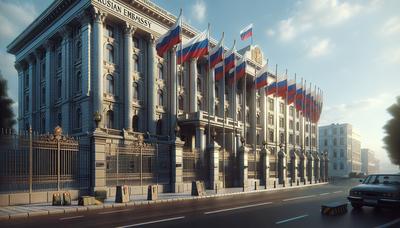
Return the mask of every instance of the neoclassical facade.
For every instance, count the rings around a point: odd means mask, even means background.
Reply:
[[[129,144],[144,137],[148,143],[157,143],[157,170],[162,169],[168,170],[164,186],[172,191],[186,191],[190,186],[190,180],[200,179],[207,183],[208,188],[242,186],[258,186],[277,187],[300,182],[312,183],[325,180],[327,176],[326,155],[318,152],[318,140],[317,123],[311,123],[292,105],[287,105],[284,99],[265,95],[265,89],[255,90],[253,86],[256,72],[261,69],[265,59],[257,46],[250,46],[238,51],[238,55],[246,58],[246,76],[233,85],[222,81],[215,81],[213,72],[207,72],[207,58],[193,59],[181,66],[176,64],[175,48],[161,57],[155,52],[155,41],[174,24],[176,17],[147,0],[138,1],[120,0],[57,0],[8,46],[8,52],[15,55],[19,84],[19,103],[18,121],[20,130],[29,128],[42,133],[50,132],[57,125],[62,127],[64,134],[77,136],[90,142],[93,155],[91,176],[94,190],[108,187],[107,180],[110,167],[108,158],[119,151],[120,146]],[[189,40],[198,31],[186,24],[183,27],[183,41]],[[193,158],[196,162],[188,164],[189,158]]]

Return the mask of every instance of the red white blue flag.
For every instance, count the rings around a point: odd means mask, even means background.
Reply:
[[[182,49],[177,50],[177,63],[180,64],[185,62],[193,58],[198,58],[208,53],[208,47],[209,43],[208,38],[208,30],[206,30],[201,33],[198,34],[194,37],[182,45]]]
[[[273,82],[267,86],[267,88],[266,95],[269,96],[267,95],[272,95],[276,96],[277,86],[277,82],[275,81]]]
[[[216,66],[214,71],[215,75],[215,77],[214,75],[216,81],[218,81],[222,79],[224,75],[223,67],[224,69],[224,67],[222,63],[218,64],[216,65],[218,66]]]
[[[218,44],[211,50],[210,51],[210,55],[209,59],[210,63],[210,69],[212,69],[219,63],[223,61],[223,56],[224,52],[223,43],[224,36],[222,36],[222,37]]]
[[[259,89],[267,85],[268,85],[268,79],[269,73],[267,69],[267,65],[268,64],[264,65],[262,69],[257,73],[255,81],[255,88],[258,89]]]
[[[288,87],[288,93],[287,91],[288,97],[288,104],[290,104],[294,103],[296,95],[296,82],[293,80],[289,80]]]
[[[303,90],[302,85],[297,85],[296,96],[295,106],[298,111],[301,111],[302,110],[303,102]]]
[[[287,86],[287,79],[285,79],[287,78],[283,79],[279,81],[278,80],[277,87],[277,96],[280,97],[284,98],[284,99],[286,98]]]
[[[224,64],[225,69],[224,69],[226,74],[227,73],[232,69],[235,67],[235,60],[236,56],[235,51],[236,53],[235,46],[234,44],[232,48],[232,49],[228,51],[225,55]]]
[[[236,80],[238,80],[243,77],[245,76],[246,70],[246,62],[244,58],[242,58],[238,63],[236,67]]]
[[[249,38],[252,37],[253,34],[252,29],[253,28],[253,24],[250,24],[240,31],[240,36],[242,41],[244,41]]]
[[[164,53],[171,49],[174,45],[181,43],[181,38],[182,18],[181,20],[182,13],[181,13],[175,23],[168,32],[159,38],[156,43],[156,48],[157,54],[161,57],[163,57]]]

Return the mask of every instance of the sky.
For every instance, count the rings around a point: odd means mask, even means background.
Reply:
[[[363,147],[373,149],[381,160],[381,167],[389,169],[388,161],[382,140],[384,136],[383,126],[390,118],[386,109],[395,102],[395,97],[400,95],[400,13],[400,0],[301,0],[297,1],[283,0],[278,1],[268,0],[250,0],[246,1],[236,0],[154,0],[153,2],[175,15],[179,15],[179,8],[183,9],[184,20],[200,31],[205,29],[210,22],[212,37],[218,40],[225,31],[225,46],[230,47],[236,38],[238,49],[247,45],[251,41],[240,41],[239,30],[253,22],[253,43],[260,46],[271,67],[278,63],[278,73],[283,74],[287,68],[289,77],[293,79],[296,72],[298,81],[301,77],[324,91],[324,108],[321,118],[320,125],[335,123],[351,123],[361,136]],[[17,102],[17,74],[14,68],[14,57],[6,52],[6,46],[50,4],[52,0],[0,0],[1,6],[0,13],[0,70],[9,83],[9,95]],[[15,111],[18,104],[14,103]]]

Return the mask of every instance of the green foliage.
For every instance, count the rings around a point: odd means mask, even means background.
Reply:
[[[397,98],[397,103],[394,104],[387,109],[389,113],[393,118],[387,122],[385,126],[384,127],[386,134],[384,138],[385,148],[392,163],[400,166],[400,96],[398,97]]]
[[[14,114],[12,108],[13,100],[8,97],[7,90],[7,81],[5,80],[0,71],[0,129],[3,128],[12,128],[13,126],[16,122],[14,118]]]

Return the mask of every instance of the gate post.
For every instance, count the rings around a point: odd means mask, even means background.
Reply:
[[[30,125],[29,130],[29,200],[30,198],[29,203],[31,203],[31,198],[33,182],[33,150],[32,133],[32,129]]]
[[[57,144],[57,191],[60,191],[60,172],[61,171],[60,168],[61,168],[60,165],[61,161],[60,157],[61,153],[60,152],[61,148],[60,147],[60,141],[62,132],[62,128],[58,126],[56,126],[54,130],[54,136],[56,140]]]
[[[171,161],[172,159],[171,168],[172,169],[171,176],[171,192],[176,193],[182,192],[184,191],[183,180],[183,149],[184,143],[179,137],[179,126],[177,125],[175,129],[176,134],[177,136],[176,138],[172,140],[171,145],[172,143],[172,150],[171,157],[172,155]]]

